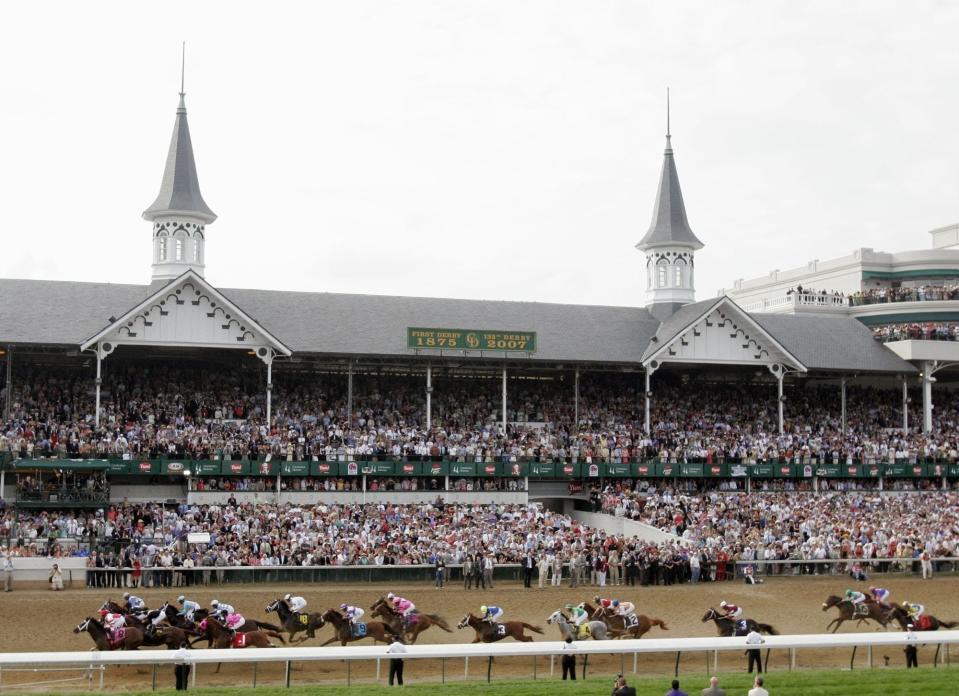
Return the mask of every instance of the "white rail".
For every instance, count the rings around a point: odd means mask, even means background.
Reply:
[[[306,647],[242,650],[121,651],[117,652],[78,651],[72,652],[0,653],[0,668],[27,666],[86,666],[181,664],[204,664],[224,662],[250,663],[352,660],[371,660],[398,657],[405,659],[437,659],[441,658],[551,656],[565,653],[565,643],[558,641],[544,641],[535,643],[418,645],[407,646],[403,654],[389,654],[385,646]],[[932,645],[959,645],[959,631],[938,631],[909,634],[900,632],[882,633],[810,634],[766,636],[762,645],[747,645],[745,638],[700,637],[641,640],[592,641],[575,643],[572,651],[579,655],[596,654],[610,655],[629,654],[742,651],[747,648],[782,650],[896,646],[911,644]]]

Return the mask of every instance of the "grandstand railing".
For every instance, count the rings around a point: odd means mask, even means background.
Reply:
[[[577,642],[572,649],[560,641],[505,644],[404,645],[404,653],[391,653],[385,646],[307,647],[281,647],[265,650],[208,649],[204,650],[98,652],[94,651],[11,653],[0,654],[0,670],[32,669],[36,671],[61,669],[73,666],[89,672],[99,671],[101,688],[105,667],[126,665],[153,666],[153,688],[157,686],[158,667],[185,664],[193,666],[226,663],[252,664],[285,663],[285,683],[288,688],[292,681],[291,663],[342,661],[379,661],[393,658],[412,659],[489,659],[488,681],[491,677],[493,658],[531,657],[535,676],[535,657],[552,658],[571,652],[578,656],[603,655],[620,655],[620,672],[624,669],[626,656],[634,656],[634,673],[638,654],[676,654],[675,673],[679,674],[680,656],[684,653],[705,653],[708,661],[711,653],[716,664],[719,653],[749,649],[789,651],[789,669],[795,668],[797,650],[853,648],[850,668],[854,667],[856,649],[865,647],[868,652],[868,666],[873,667],[873,649],[910,645],[936,645],[937,649],[934,665],[950,660],[948,646],[959,644],[959,631],[937,631],[918,634],[883,633],[810,634],[766,636],[762,645],[748,644],[745,638],[701,637]],[[199,670],[193,669],[194,684]]]

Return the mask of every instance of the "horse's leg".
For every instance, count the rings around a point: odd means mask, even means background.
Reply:
[[[836,633],[841,625],[844,621],[843,619],[835,619],[836,624],[834,629],[833,629],[832,633]]]
[[[339,636],[335,635],[334,636],[322,644],[320,647],[324,647],[338,640],[340,640]],[[343,643],[344,646],[347,643]],[[303,641],[298,641],[301,642]]]
[[[524,634],[519,634],[521,635],[514,636],[516,640],[523,642],[531,642],[534,640],[532,636],[528,636]]]

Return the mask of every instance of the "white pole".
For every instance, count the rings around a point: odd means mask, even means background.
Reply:
[[[650,373],[647,366],[645,373],[645,390],[644,394],[645,404],[645,431],[647,435],[650,435],[651,430],[650,421]]]
[[[777,375],[777,388],[778,396],[777,400],[778,410],[778,430],[780,435],[783,435],[784,431],[783,396],[783,386],[784,372],[781,366],[779,372]]]
[[[909,427],[908,422],[908,390],[907,377],[903,375],[902,382],[902,415],[903,431],[904,433],[908,432]]]
[[[841,433],[845,438],[846,432],[847,415],[846,404],[846,379],[842,377],[841,382]]]
[[[580,375],[579,368],[576,368],[574,383],[574,423],[577,431],[578,431],[579,419],[579,381]]]
[[[267,363],[266,403],[266,422],[268,433],[271,428],[271,410],[272,378],[272,355]]]
[[[507,405],[507,369],[504,364],[502,371],[502,430],[505,437],[507,429],[507,415],[506,411]]]
[[[95,426],[99,428],[100,422],[101,386],[102,381],[101,374],[101,361],[102,363],[100,348],[98,343],[96,350],[96,368],[95,391]]]
[[[922,366],[923,406],[923,431],[928,434],[932,429],[932,413],[933,409],[932,398],[932,382],[934,381],[931,372],[933,363],[929,361],[923,361]]]
[[[431,396],[432,392],[431,369],[431,364],[427,362],[426,379],[426,421],[425,428],[427,433],[431,432],[432,425],[431,414]]]

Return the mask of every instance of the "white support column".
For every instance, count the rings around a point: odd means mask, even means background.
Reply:
[[[431,407],[431,397],[433,389],[432,386],[431,363],[427,363],[426,378],[426,419],[425,428],[428,434],[432,430]]]
[[[650,414],[651,384],[651,375],[648,365],[645,370],[645,389],[644,394],[645,410],[644,421],[646,434],[649,436],[651,432]]]
[[[904,433],[907,433],[909,429],[908,402],[908,390],[907,377],[903,375],[902,382],[902,428]]]
[[[96,367],[95,390],[95,426],[99,428],[100,422],[101,390],[102,381],[101,372],[102,354],[98,343],[96,351]]]
[[[271,428],[272,384],[272,367],[273,355],[271,350],[267,366],[266,395],[266,422],[268,433]]]
[[[845,377],[841,379],[841,433],[844,438],[846,434],[847,419],[846,396],[846,379]]]
[[[777,375],[777,395],[778,417],[778,431],[781,436],[784,432],[784,398],[783,389],[784,371],[781,366]]]
[[[932,384],[935,380],[932,375],[935,363],[928,361],[922,361],[922,368],[923,406],[923,432],[928,433],[932,430],[932,415],[933,410],[932,397]]]
[[[352,429],[353,394],[353,361],[351,360],[348,367],[348,402],[347,404],[348,412],[347,416],[348,420],[347,430]]]
[[[507,368],[504,364],[502,371],[502,430],[505,437],[507,430]]]
[[[578,432],[579,418],[579,381],[580,375],[579,368],[576,367],[574,381],[574,420],[575,428]]]

